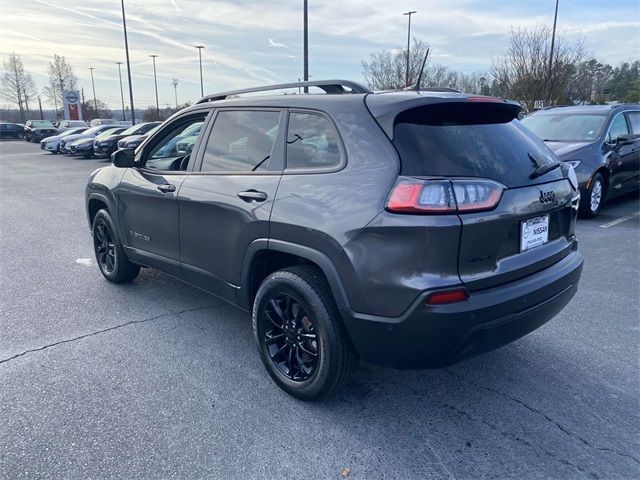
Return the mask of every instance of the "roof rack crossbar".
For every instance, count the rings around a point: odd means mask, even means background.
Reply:
[[[317,87],[329,94],[336,94],[353,93],[360,94],[373,93],[370,89],[356,82],[345,80],[315,80],[313,81],[286,83],[234,90],[208,95],[199,100],[196,104],[200,104],[213,101],[223,100],[231,96],[249,93],[271,91],[284,89],[308,87]]]

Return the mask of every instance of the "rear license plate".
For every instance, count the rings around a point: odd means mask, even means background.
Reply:
[[[548,242],[549,221],[549,215],[544,215],[546,216],[532,218],[521,222],[520,229],[520,251],[523,252],[535,247],[542,245]]]

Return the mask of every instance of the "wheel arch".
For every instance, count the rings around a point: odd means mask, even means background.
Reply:
[[[92,225],[95,216],[100,209],[106,209],[113,217],[113,211],[110,204],[109,199],[103,194],[94,192],[89,195],[87,201],[87,216],[89,223],[90,229]]]
[[[349,303],[346,294],[335,267],[329,257],[317,250],[309,247],[280,240],[256,239],[249,245],[243,262],[238,302],[240,307],[250,311],[258,288],[263,279],[272,272],[292,265],[308,264],[314,266],[320,270],[328,284],[338,308],[349,308]]]

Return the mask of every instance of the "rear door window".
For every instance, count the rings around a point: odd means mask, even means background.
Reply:
[[[529,176],[536,167],[557,161],[550,149],[537,137],[510,114],[495,107],[480,104],[474,105],[448,103],[416,108],[405,111],[396,118],[393,142],[401,158],[401,174],[409,176],[481,177],[495,180],[511,187],[532,184]]]
[[[631,128],[631,132],[633,135],[640,136],[640,111],[633,111],[627,113],[629,123]]]
[[[206,146],[201,169],[202,172],[257,172],[269,170],[271,156],[278,136],[280,121],[280,111],[225,110],[218,113]]]
[[[341,155],[337,132],[329,120],[323,115],[312,113],[292,112],[289,116],[286,151],[286,171],[296,170],[319,169],[333,168],[341,164]]]

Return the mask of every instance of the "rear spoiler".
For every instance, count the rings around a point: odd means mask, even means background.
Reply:
[[[450,104],[453,110],[459,110],[468,105],[477,115],[484,111],[489,112],[500,113],[500,122],[507,122],[517,118],[521,110],[521,106],[516,102],[493,97],[481,96],[470,96],[462,94],[450,93],[449,95],[436,97],[423,95],[407,96],[406,100],[399,101],[396,95],[366,95],[365,102],[367,107],[389,139],[393,140],[394,127],[397,119],[409,116],[418,109],[433,107],[438,110],[447,112],[446,105]]]

